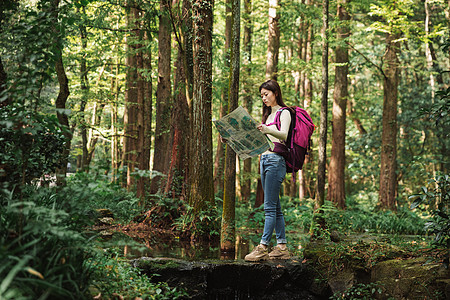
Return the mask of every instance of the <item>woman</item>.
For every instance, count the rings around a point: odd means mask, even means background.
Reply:
[[[280,117],[281,126],[275,125],[275,118],[277,111],[286,106],[283,101],[281,90],[277,82],[273,80],[268,80],[261,85],[259,89],[263,103],[263,110],[262,123],[257,127],[262,133],[266,134],[271,141],[277,146],[261,154],[260,163],[260,168],[262,185],[264,192],[264,199],[265,221],[263,234],[259,245],[254,248],[252,252],[245,256],[245,261],[257,261],[271,259],[287,259],[291,256],[286,246],[285,223],[281,208],[279,195],[282,182],[286,174],[286,166],[284,157],[278,153],[278,148],[282,148],[287,138],[291,120],[290,112],[286,109],[282,110]],[[277,244],[269,254],[268,247],[274,229],[276,233]]]

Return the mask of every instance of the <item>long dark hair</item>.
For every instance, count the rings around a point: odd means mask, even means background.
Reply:
[[[281,89],[278,83],[274,80],[267,80],[266,82],[262,83],[260,87],[259,86],[259,91],[260,93],[262,89],[270,90],[275,94],[276,102],[276,103],[282,107],[288,107],[283,102]],[[262,123],[265,123],[267,119],[271,112],[271,107],[267,106],[263,103]]]

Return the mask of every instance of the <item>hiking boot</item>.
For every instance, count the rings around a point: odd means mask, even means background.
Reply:
[[[270,259],[281,259],[285,260],[290,258],[290,254],[287,248],[287,246],[283,251],[280,246],[276,245],[272,250],[268,255],[269,255]]]
[[[254,262],[264,260],[269,260],[268,249],[261,245],[261,244],[259,245],[253,249],[253,251],[245,256],[245,261],[249,261]]]

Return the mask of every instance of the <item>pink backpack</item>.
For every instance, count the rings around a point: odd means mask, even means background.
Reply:
[[[279,130],[281,125],[280,118],[282,110],[288,109],[291,115],[291,122],[286,144],[275,143],[275,147],[274,152],[278,152],[283,155],[286,161],[287,172],[291,172],[294,173],[302,168],[307,150],[310,149],[311,143],[311,136],[315,129],[315,125],[313,124],[312,120],[307,111],[297,106],[291,107],[284,107],[277,112],[274,122],[266,125],[271,125],[275,124]]]

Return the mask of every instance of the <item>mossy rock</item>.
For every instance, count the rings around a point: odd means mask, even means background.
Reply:
[[[318,275],[312,266],[296,258],[288,260],[267,261],[258,263],[251,263],[240,260],[219,260],[189,261],[167,258],[141,258],[132,261],[132,264],[140,269],[155,282],[166,282],[169,286],[184,289],[189,295],[189,299],[318,299],[328,299],[331,295],[326,283],[316,280]]]
[[[450,295],[449,291],[450,287],[450,273],[448,269],[445,269],[443,265],[438,263],[429,263],[423,257],[414,259],[400,260],[401,259],[384,261],[377,264],[373,267],[371,274],[371,282],[380,282],[380,286],[383,291],[379,298],[384,299],[391,297],[398,299],[450,299]]]

